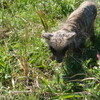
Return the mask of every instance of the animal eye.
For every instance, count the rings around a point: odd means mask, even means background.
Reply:
[[[54,48],[50,47],[51,52],[55,55],[56,55],[56,50]]]
[[[63,47],[63,52],[66,52],[68,50],[68,46],[67,45],[64,49]]]

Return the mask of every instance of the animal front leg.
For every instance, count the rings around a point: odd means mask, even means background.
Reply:
[[[92,43],[93,45],[95,42],[95,36],[94,31],[94,27],[92,27],[89,33],[90,35],[90,40]]]

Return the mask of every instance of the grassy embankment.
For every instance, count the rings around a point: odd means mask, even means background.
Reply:
[[[98,52],[99,50],[100,52],[100,20],[99,7],[98,10],[98,15],[96,20],[95,29],[96,37],[96,41],[95,45],[91,45],[90,41],[86,43],[86,48],[84,48],[83,55],[79,56],[78,54],[74,55],[70,55],[68,59],[65,59],[64,63],[60,64],[57,64],[56,61],[52,61],[50,58],[50,52],[47,47],[46,43],[44,41],[41,37],[41,33],[45,31],[53,31],[57,29],[55,28],[58,24],[62,22],[62,19],[65,19],[67,15],[68,15],[75,9],[76,9],[82,0],[80,2],[76,2],[79,0],[23,0],[1,0],[0,3],[0,100],[46,100],[50,99],[52,100],[56,99],[57,100],[62,100],[66,99],[71,100],[76,100],[80,99],[85,100],[99,100],[100,96],[100,64],[98,64],[98,60],[96,56]],[[97,2],[100,7],[100,1],[98,0]]]

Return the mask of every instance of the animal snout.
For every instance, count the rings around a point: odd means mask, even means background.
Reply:
[[[59,63],[61,63],[63,60],[63,58],[61,57],[56,57],[56,61]]]

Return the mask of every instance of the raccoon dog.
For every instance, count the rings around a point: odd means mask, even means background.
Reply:
[[[80,48],[81,46],[85,41],[88,36],[93,43],[94,41],[95,36],[94,33],[94,22],[97,12],[96,8],[95,3],[90,0],[86,0],[88,1],[84,1],[75,11],[70,14],[70,16],[69,16],[64,24],[64,26],[59,30],[55,32],[51,33],[43,33],[42,36],[43,37],[45,38],[48,45],[51,51],[55,57],[55,58],[59,63],[62,62],[63,59],[65,55],[65,52],[70,49],[73,50]]]

